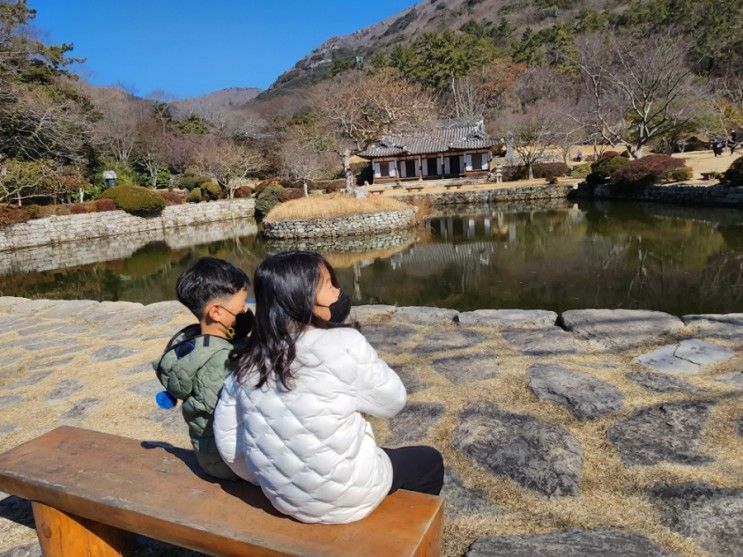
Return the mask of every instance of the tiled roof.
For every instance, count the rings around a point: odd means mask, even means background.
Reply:
[[[369,158],[440,153],[452,150],[473,149],[486,149],[494,146],[497,142],[484,132],[482,120],[472,121],[454,119],[439,122],[432,129],[415,132],[386,135],[363,151],[359,152],[359,156]]]

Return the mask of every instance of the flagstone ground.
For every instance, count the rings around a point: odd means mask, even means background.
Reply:
[[[353,311],[367,337],[408,386],[409,402],[405,410],[390,420],[371,418],[380,445],[431,444],[443,452],[447,468],[444,495],[447,501],[444,547],[446,555],[494,556],[499,555],[743,555],[743,314],[676,317],[652,312],[598,310],[565,312],[561,317],[549,311],[492,310],[464,313],[444,309],[361,306]],[[176,301],[145,305],[123,302],[56,301],[0,298],[0,450],[5,450],[64,423],[184,447],[190,444],[180,412],[157,409],[153,397],[160,388],[149,362],[158,357],[169,336],[194,320]],[[28,503],[0,493],[0,557],[39,556]],[[195,555],[142,539],[137,555]]]

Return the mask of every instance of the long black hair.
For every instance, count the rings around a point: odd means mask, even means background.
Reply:
[[[304,251],[288,251],[268,257],[256,269],[253,282],[256,302],[255,324],[251,336],[243,348],[236,348],[232,355],[235,362],[235,374],[239,383],[245,384],[252,373],[258,373],[258,380],[255,386],[259,388],[266,384],[271,375],[287,389],[291,388],[292,375],[290,366],[296,355],[296,339],[306,327],[311,326],[324,329],[345,326],[331,323],[313,314],[322,265],[328,269],[333,285],[338,286],[333,267],[319,253]]]

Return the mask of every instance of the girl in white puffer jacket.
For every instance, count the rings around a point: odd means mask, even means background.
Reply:
[[[215,413],[214,432],[220,455],[237,475],[259,486],[277,510],[304,522],[347,523],[363,518],[379,505],[386,495],[400,488],[438,494],[443,484],[443,462],[439,452],[429,447],[378,448],[371,427],[361,413],[387,418],[396,415],[406,404],[406,391],[397,374],[380,359],[373,348],[356,328],[329,323],[329,307],[340,297],[331,266],[320,255],[310,252],[286,252],[267,258],[255,271],[256,325],[246,348],[235,353],[236,372],[226,381]]]

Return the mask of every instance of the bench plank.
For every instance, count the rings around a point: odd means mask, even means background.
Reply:
[[[401,490],[386,498],[372,514],[358,522],[341,525],[304,524],[278,513],[259,489],[244,482],[221,482],[197,476],[194,452],[160,443],[146,442],[78,428],[63,426],[25,443],[0,455],[0,487],[3,491],[53,507],[67,513],[213,555],[298,555],[323,556],[438,555],[443,518],[443,498]]]

